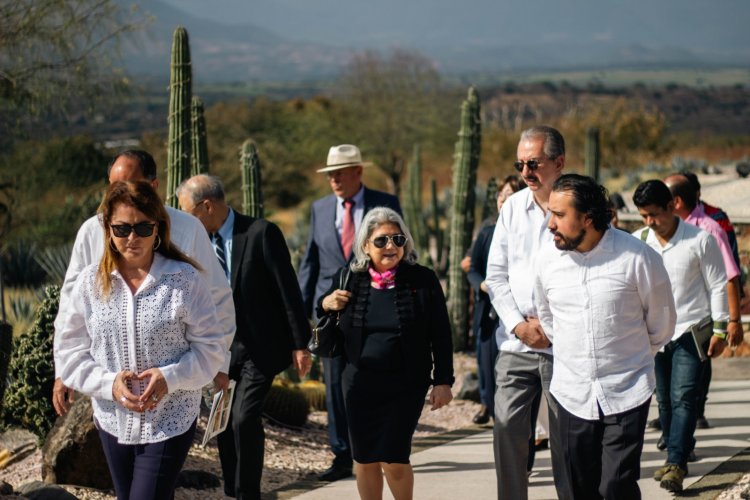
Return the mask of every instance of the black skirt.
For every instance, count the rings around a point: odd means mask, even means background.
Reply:
[[[342,381],[353,459],[359,463],[369,463],[380,462],[409,464],[412,438],[424,405],[428,383],[416,383],[407,373],[399,332],[394,290],[371,290],[365,316],[365,339],[358,365],[348,363],[343,373]]]

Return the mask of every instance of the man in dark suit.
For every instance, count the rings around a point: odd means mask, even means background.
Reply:
[[[313,317],[317,301],[330,285],[333,274],[351,260],[354,237],[366,212],[377,206],[385,206],[402,213],[396,196],[366,188],[361,181],[364,164],[359,149],[351,144],[330,147],[326,167],[317,171],[326,173],[333,193],[314,202],[312,206],[310,229],[306,250],[299,269],[299,282],[308,317]],[[344,358],[340,356],[335,358],[323,358],[326,386],[326,403],[328,414],[329,442],[335,456],[332,466],[318,478],[323,481],[333,481],[350,476],[352,472],[352,463],[341,383],[341,377],[345,364]]]
[[[301,377],[310,370],[311,357],[306,347],[310,337],[310,328],[284,237],[278,227],[269,221],[248,217],[234,211],[225,202],[223,184],[213,176],[199,175],[182,182],[177,192],[181,208],[197,217],[210,233],[214,249],[231,285],[236,312],[237,331],[232,344],[229,377],[237,382],[229,426],[218,437],[218,442],[226,495],[243,499],[260,499],[260,482],[263,465],[264,437],[261,415],[264,400],[275,376],[293,362]]]

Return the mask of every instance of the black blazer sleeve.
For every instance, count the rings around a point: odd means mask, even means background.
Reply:
[[[275,224],[268,223],[265,228],[265,233],[263,249],[265,262],[271,276],[278,290],[285,309],[295,349],[305,349],[311,335],[309,322],[306,316],[302,298],[291,262],[290,254],[282,233]]]
[[[428,295],[427,306],[429,324],[428,331],[433,362],[433,385],[452,385],[454,381],[453,368],[453,352],[451,328],[444,294],[437,276],[430,269],[425,269],[425,274],[428,281],[427,286]]]
[[[467,274],[467,278],[473,289],[477,292],[481,291],[480,286],[486,276],[486,270],[489,248],[494,232],[494,225],[483,228],[479,233],[472,248],[471,257],[471,266]]]

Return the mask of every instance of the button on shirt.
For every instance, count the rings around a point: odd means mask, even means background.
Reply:
[[[678,227],[669,241],[662,247],[654,231],[643,228],[633,233],[640,240],[644,231],[648,231],[645,242],[653,249],[662,256],[663,262],[670,278],[677,314],[677,321],[672,340],[676,340],[693,325],[709,315],[716,321],[727,321],[729,317],[727,301],[726,276],[723,259],[716,240],[711,235],[695,226],[684,222],[678,218]]]
[[[547,229],[548,216],[534,200],[531,189],[524,189],[512,195],[503,205],[495,229],[489,252],[485,282],[489,290],[490,299],[502,323],[495,334],[500,351],[552,353],[551,348],[534,349],[525,345],[509,331],[528,317],[538,317],[532,293],[533,289],[533,258],[541,248],[554,247],[553,237]]]
[[[554,365],[550,390],[560,404],[569,412],[582,419],[599,420],[599,407],[605,415],[618,414],[637,407],[650,398],[655,386],[654,354],[673,337],[675,322],[675,308],[668,275],[659,255],[644,243],[624,232],[610,229],[606,231],[597,246],[589,252],[562,251],[553,246],[546,248],[538,254],[535,265],[534,294],[541,324],[554,346]]]

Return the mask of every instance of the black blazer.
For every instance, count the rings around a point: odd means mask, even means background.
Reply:
[[[304,256],[300,263],[298,279],[308,317],[312,317],[313,310],[319,299],[330,285],[333,274],[347,263],[341,247],[340,235],[335,226],[336,209],[337,197],[332,194],[315,201],[312,206],[309,235]],[[401,210],[398,199],[393,195],[364,187],[364,208],[365,214],[374,207],[383,206],[391,208],[401,214]]]
[[[453,370],[451,329],[444,294],[438,279],[432,270],[417,264],[411,265],[402,262],[396,276],[396,302],[405,365],[416,383],[430,382],[436,385],[452,385],[454,379]],[[354,295],[341,315],[340,327],[344,335],[344,353],[348,362],[357,365],[361,354],[364,330],[364,321],[369,294],[371,289],[369,272],[351,272],[347,288]],[[326,313],[322,307],[322,299],[334,291],[340,282],[340,274],[347,268],[342,268],[334,276],[330,288],[319,298],[317,312],[319,317]]]
[[[302,299],[285,240],[279,228],[267,220],[248,217],[235,212],[231,260],[231,283],[236,313],[237,328],[231,349],[230,377],[237,379],[244,363],[249,360],[267,377],[272,377],[289,366],[292,361],[291,350],[306,348],[310,335],[310,326],[305,313]]]

